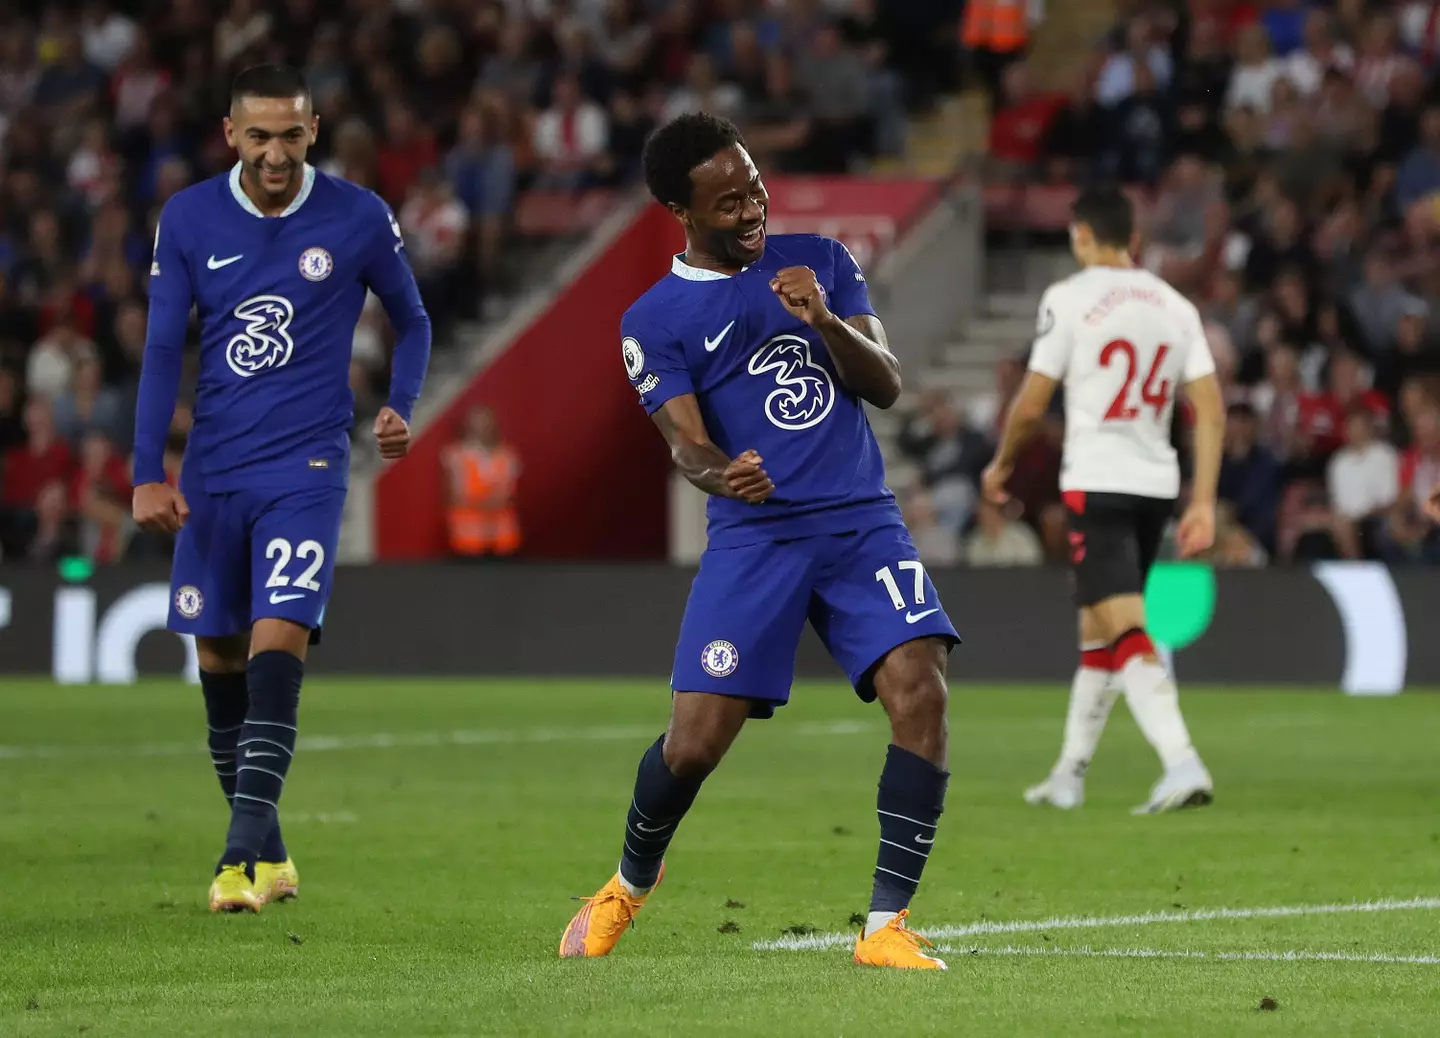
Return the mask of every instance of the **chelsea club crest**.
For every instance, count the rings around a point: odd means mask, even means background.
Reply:
[[[326,249],[319,247],[313,247],[303,251],[298,264],[301,275],[312,282],[318,282],[327,278],[332,272],[334,268],[334,262],[332,256]]]
[[[722,640],[715,640],[706,645],[701,655],[701,664],[706,673],[715,678],[727,677],[738,668],[739,654],[732,643]]]

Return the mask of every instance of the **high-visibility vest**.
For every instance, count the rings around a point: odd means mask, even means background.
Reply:
[[[999,53],[1009,53],[1023,49],[1028,41],[1029,19],[1028,0],[969,0],[965,10],[962,31],[962,42],[967,49],[984,49]]]
[[[521,543],[518,516],[512,502],[514,484],[519,472],[518,460],[510,450],[504,447],[488,450],[457,446],[449,457],[458,494],[446,513],[451,551],[456,555],[473,556],[485,554],[506,555],[514,553]]]

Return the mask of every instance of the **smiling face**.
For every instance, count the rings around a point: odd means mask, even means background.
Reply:
[[[693,188],[689,207],[672,206],[673,211],[685,226],[691,242],[707,255],[727,266],[742,268],[758,261],[764,252],[766,219],[769,198],[758,170],[745,148],[736,144],[725,148],[689,172]]]
[[[231,114],[223,121],[227,143],[236,150],[242,163],[245,181],[264,203],[272,206],[285,204],[299,191],[307,150],[315,141],[318,130],[318,118],[313,112],[309,98],[302,93],[289,97],[242,96],[232,105]]]

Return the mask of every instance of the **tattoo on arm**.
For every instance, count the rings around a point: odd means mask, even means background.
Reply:
[[[888,408],[894,404],[901,391],[901,376],[899,362],[889,348],[887,339],[882,323],[873,314],[862,314],[843,320],[834,317],[817,328],[825,342],[842,382],[861,398],[881,408]]]

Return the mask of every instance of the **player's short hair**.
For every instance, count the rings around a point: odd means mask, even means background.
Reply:
[[[735,145],[744,146],[744,141],[737,127],[727,119],[702,112],[682,115],[651,132],[644,144],[642,162],[646,185],[653,197],[664,205],[690,206],[694,187],[689,173],[722,150]]]
[[[1128,248],[1134,231],[1134,210],[1128,197],[1119,187],[1113,186],[1087,188],[1077,198],[1073,208],[1073,219],[1075,223],[1088,225],[1098,244],[1118,248]]]
[[[232,81],[230,101],[232,105],[247,97],[288,99],[302,96],[308,103],[311,99],[311,93],[303,74],[296,67],[280,64],[263,64],[249,67],[238,73]]]

